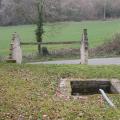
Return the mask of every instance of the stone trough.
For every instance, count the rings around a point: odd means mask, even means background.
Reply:
[[[111,94],[119,94],[120,92],[120,80],[116,79],[110,79],[112,80],[104,79],[89,79],[85,80],[69,79],[61,79],[60,82],[59,87],[61,94],[65,95],[66,96],[74,96],[89,95],[100,94],[99,89],[103,89],[106,93]]]

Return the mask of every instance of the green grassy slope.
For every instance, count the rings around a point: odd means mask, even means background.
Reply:
[[[84,79],[89,78],[119,78],[120,80],[120,66],[98,66],[100,67],[92,66],[70,65],[21,65],[21,66],[13,64],[0,64],[0,120],[16,120],[19,118],[26,120],[42,120],[42,118],[47,116],[49,118],[43,118],[46,120],[63,120],[61,119],[68,120],[118,120],[120,117],[120,96],[118,95],[108,95],[117,107],[117,109],[115,110],[108,108],[110,107],[103,103],[101,103],[101,99],[99,95],[94,95],[83,99],[77,100],[72,99],[72,98],[67,100],[64,98],[60,98],[54,95],[57,87],[57,85],[59,78],[64,77],[80,78]]]
[[[76,40],[76,41],[81,39],[82,30],[83,28],[87,28],[88,29],[89,41],[91,47],[94,47],[98,45],[103,43],[105,39],[110,37],[117,32],[120,32],[120,20],[113,20],[109,21],[94,21],[76,22],[66,22],[62,23],[46,24],[44,27],[45,31],[44,38],[45,41],[61,41]],[[8,50],[10,41],[11,39],[11,35],[13,32],[17,32],[20,36],[22,41],[27,41],[25,42],[34,41],[35,39],[35,25],[19,25],[21,26],[4,27],[0,27],[0,55],[7,54],[8,54]],[[34,46],[35,47],[28,46],[30,47],[23,47],[24,50],[28,52],[32,52],[36,51],[36,47]],[[64,46],[54,46],[54,48],[57,48],[66,47],[66,45]],[[67,46],[70,47],[79,47],[79,45],[74,45],[72,46]]]

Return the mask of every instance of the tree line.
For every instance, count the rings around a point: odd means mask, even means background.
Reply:
[[[63,21],[73,21],[90,20],[94,20],[112,18],[119,18],[120,16],[120,0],[44,0],[44,16],[43,14],[45,23],[46,22]],[[38,0],[0,0],[0,25],[10,25],[23,24],[27,24],[36,23],[38,13],[37,12],[37,6]]]

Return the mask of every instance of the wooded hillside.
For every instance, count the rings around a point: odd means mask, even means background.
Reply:
[[[45,1],[44,6],[44,15],[45,21],[51,21],[49,22],[58,21],[72,20],[77,21],[95,19],[117,18],[120,17],[120,0],[43,0]],[[0,0],[0,25],[7,25],[24,24],[35,23],[37,15],[37,11],[36,8],[37,0]]]

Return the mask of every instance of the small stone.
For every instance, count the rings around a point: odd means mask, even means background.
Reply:
[[[18,120],[24,120],[24,116],[23,115],[19,115],[19,116]]]
[[[85,114],[81,112],[80,114],[79,112],[79,117],[81,117]]]
[[[43,118],[47,118],[48,116],[47,115],[43,115]]]

